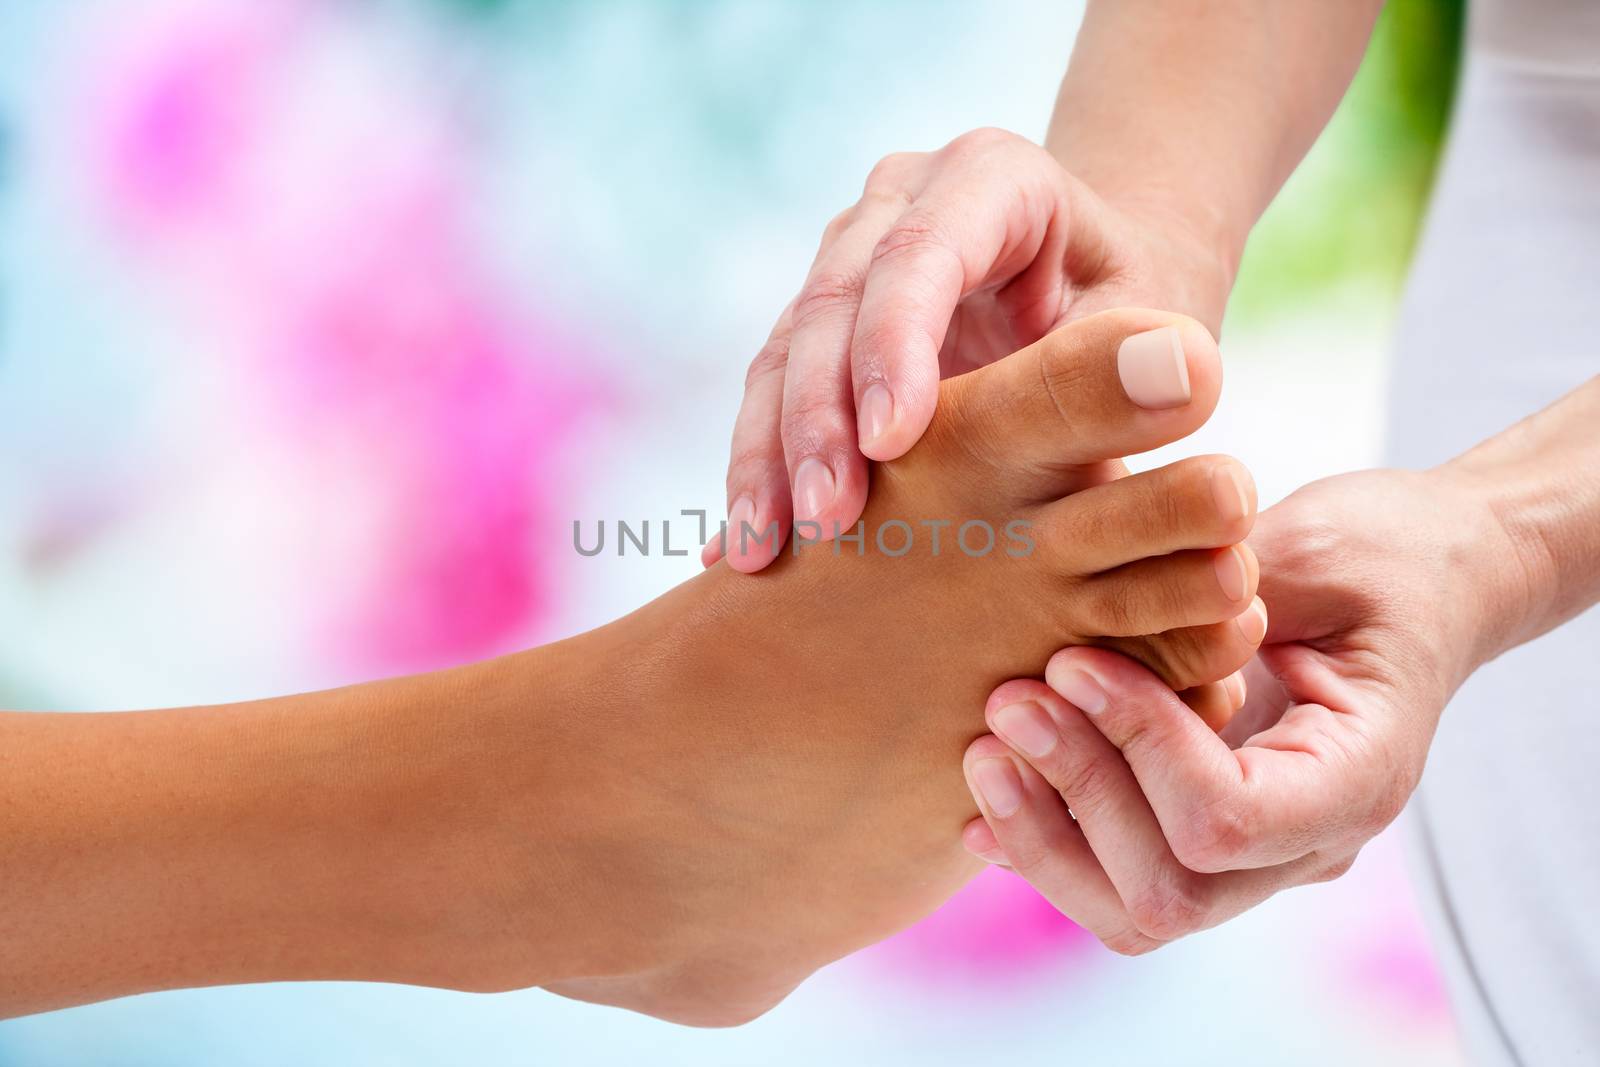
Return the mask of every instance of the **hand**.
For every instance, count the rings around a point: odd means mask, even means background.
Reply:
[[[1065,649],[1049,662],[1046,681],[1008,681],[988,701],[986,720],[994,732],[969,747],[964,768],[984,815],[963,832],[969,851],[1014,867],[1059,908],[1119,952],[1137,953],[1230,918],[1285,887],[1335,877],[1349,867],[1361,846],[1394,819],[1416,785],[1440,713],[1457,686],[1500,647],[1509,622],[1526,613],[1526,588],[1518,550],[1472,482],[1448,467],[1431,472],[1373,471],[1316,482],[1260,515],[1251,542],[1262,564],[1261,594],[1272,613],[1267,639],[1250,671],[1248,702],[1219,738],[1147,670],[1117,655],[1094,649]]]
[[[968,132],[937,152],[889,155],[871,171],[861,199],[830,222],[806,281],[750,367],[744,400],[735,426],[727,485],[729,528],[778,526],[777,546],[787,538],[792,519],[817,523],[824,538],[857,522],[867,497],[867,461],[901,457],[930,425],[940,378],[963,373],[1031,344],[1062,323],[1117,306],[1158,307],[1191,314],[1216,332],[1229,282],[1224,262],[1177,220],[1148,207],[1118,208],[1069,175],[1046,150],[1018,136],[993,129]],[[754,539],[729,555],[733,568],[752,573],[770,564],[776,552],[767,539]],[[720,537],[702,555],[707,567],[724,554]]]

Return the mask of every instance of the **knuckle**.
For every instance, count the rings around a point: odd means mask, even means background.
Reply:
[[[752,483],[761,479],[768,471],[779,470],[783,467],[783,457],[780,445],[776,441],[763,440],[751,443],[736,441],[732,447],[726,483],[730,493],[750,487]]]
[[[1029,834],[1017,834],[1015,840],[1001,840],[1001,849],[1013,870],[1026,878],[1036,877],[1049,871],[1055,858],[1047,843]]]
[[[864,283],[864,271],[854,269],[839,268],[819,271],[809,278],[794,305],[793,318],[796,329],[855,307],[860,301]]]
[[[1149,937],[1161,941],[1171,941],[1204,928],[1209,920],[1211,908],[1208,895],[1194,878],[1180,878],[1159,882],[1135,898],[1129,908],[1129,912],[1139,930]]]
[[[1174,855],[1182,865],[1190,870],[1203,873],[1216,873],[1229,870],[1243,854],[1251,839],[1249,821],[1240,806],[1231,802],[1217,802],[1200,809],[1190,816],[1174,835],[1170,843]]]
[[[1344,876],[1353,867],[1356,857],[1356,853],[1328,865],[1317,872],[1311,881],[1321,883],[1330,882]]]
[[[749,365],[745,379],[746,392],[772,374],[785,374],[787,366],[789,351],[786,339],[773,339],[763,346]]]
[[[780,421],[780,444],[786,455],[795,458],[815,454],[835,455],[850,446],[851,421],[849,413],[841,407],[839,399],[827,391],[801,386],[786,397]]]
[[[1069,755],[1041,771],[1047,781],[1061,794],[1071,811],[1077,814],[1102,806],[1113,790],[1115,779],[1110,768],[1103,761],[1074,754]],[[1076,752],[1058,743],[1055,752]]]
[[[921,158],[920,153],[902,152],[893,152],[882,157],[870,170],[865,185],[865,192],[870,193],[887,193],[891,190],[897,190],[904,182]]]
[[[1000,147],[1008,147],[1020,142],[1031,144],[1017,134],[995,127],[987,126],[973,129],[958,136],[949,143],[947,149],[951,154],[961,156],[986,153]]]
[[[850,225],[855,219],[857,212],[857,207],[853,205],[834,216],[824,227],[822,237],[822,246],[826,247],[832,244]]]
[[[1109,935],[1101,937],[1102,945],[1121,956],[1132,957],[1146,954],[1161,946],[1159,942],[1153,940],[1135,927],[1130,926],[1119,930]]]
[[[909,212],[888,229],[875,246],[871,257],[873,265],[900,257],[931,254],[954,256],[945,229],[924,212]]]
[[[1382,735],[1365,730],[1334,732],[1331,722],[1319,721],[1332,718],[1332,713],[1323,708],[1317,725],[1319,734],[1328,739],[1327,746],[1330,757],[1340,761],[1364,784],[1360,787],[1368,800],[1353,823],[1363,840],[1377,834],[1400,816],[1407,804],[1420,776],[1420,769],[1408,755],[1395,752]]]
[[[907,352],[921,335],[902,319],[897,318],[885,320],[881,318],[870,323],[863,321],[852,343],[852,358],[862,377],[871,377],[867,371],[880,372],[893,356]]]
[[[1386,781],[1377,791],[1367,829],[1374,834],[1382,830],[1399,817],[1408,802],[1411,791],[1407,783],[1400,781]]]

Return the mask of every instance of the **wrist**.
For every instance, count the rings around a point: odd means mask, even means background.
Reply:
[[[1190,314],[1218,336],[1226,306],[1237,275],[1244,240],[1230,232],[1219,217],[1204,211],[1190,211],[1170,198],[1135,191],[1104,197],[1107,206],[1134,232],[1132,246],[1150,250],[1146,270],[1164,293],[1164,309]]]
[[[1537,631],[1554,588],[1553,570],[1536,528],[1527,519],[1516,493],[1469,453],[1429,471],[1427,475],[1455,504],[1447,521],[1465,548],[1460,554],[1461,578],[1457,583],[1463,610],[1476,623],[1469,672],[1528,639]]]

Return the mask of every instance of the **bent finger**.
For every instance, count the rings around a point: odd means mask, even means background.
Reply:
[[[1114,950],[1131,956],[1149,951],[1160,944],[1138,930],[1059,794],[1034,770],[993,736],[984,736],[969,746],[963,763],[968,783],[995,841],[1014,870],[1022,876],[1058,910]]]

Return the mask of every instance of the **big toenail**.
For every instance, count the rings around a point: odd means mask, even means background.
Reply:
[[[1127,396],[1138,406],[1152,410],[1169,409],[1186,405],[1191,399],[1189,378],[1180,335],[1176,327],[1167,326],[1130,336],[1123,341],[1118,351],[1118,373]]]

